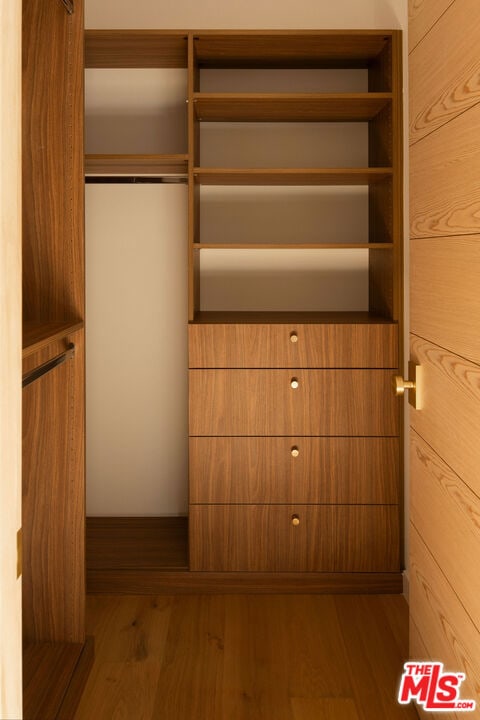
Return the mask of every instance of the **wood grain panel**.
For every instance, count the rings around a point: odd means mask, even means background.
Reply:
[[[480,235],[474,236],[416,240],[410,244],[410,303],[411,307],[410,326],[412,332],[460,355],[476,363],[480,363],[480,337],[477,329],[480,318],[480,296],[478,292],[478,278],[480,274]]]
[[[74,14],[68,14],[61,2],[29,2],[23,29],[23,280],[24,318],[41,321],[83,317],[84,298],[83,197],[83,4],[77,1]]]
[[[190,566],[192,571],[261,571],[394,572],[399,570],[399,515],[397,506],[253,505],[191,505],[190,510]],[[298,526],[291,524],[294,514],[301,520]]]
[[[85,66],[98,68],[187,68],[187,31],[179,30],[85,30]]]
[[[51,345],[57,340],[61,340],[67,336],[84,327],[83,321],[58,321],[36,322],[25,321],[23,324],[23,330],[22,357],[25,358]]]
[[[287,324],[291,323],[298,324],[342,324],[346,323],[353,324],[383,324],[391,322],[386,318],[372,312],[355,311],[227,311],[202,311],[195,314],[195,323],[208,324],[229,324],[233,323],[252,324]]]
[[[23,627],[25,640],[29,642],[84,642],[84,600],[85,592],[84,559],[85,505],[83,429],[84,425],[84,410],[83,329],[65,339],[75,342],[76,348],[75,358],[60,366],[23,390],[23,537],[24,552],[23,593]],[[24,370],[40,364],[58,351],[59,343],[54,344],[24,360]]]
[[[396,324],[306,324],[293,322],[289,325],[271,324],[190,324],[188,329],[189,335],[189,368],[309,368],[348,368],[355,367],[378,368],[395,368],[398,364],[398,328]],[[296,336],[298,342],[291,342],[292,336]]]
[[[383,370],[189,370],[189,393],[190,435],[260,435],[351,435],[394,436],[398,434],[399,405],[391,389],[391,371]],[[290,383],[294,377],[299,381],[299,387],[293,390]]]
[[[411,521],[421,532],[423,540],[451,586],[475,624],[480,628],[480,575],[471,570],[477,566],[480,555],[480,500],[413,430],[411,434],[410,462],[415,481],[411,488]]]
[[[426,648],[422,637],[417,627],[410,617],[409,628],[409,636],[410,658],[417,660],[431,661],[431,657]],[[415,708],[419,718],[422,720],[446,720],[459,720],[459,715],[452,713],[443,712],[439,713],[435,713],[430,711],[424,711],[421,706],[415,704]]]
[[[480,101],[480,60],[477,50],[480,39],[480,17],[478,13],[478,2],[474,0],[463,0],[452,4],[410,56],[409,71],[411,76],[415,78],[410,96],[409,108],[410,120],[410,142],[411,145]],[[435,56],[435,62],[431,61]]]
[[[398,440],[394,438],[192,438],[189,442],[189,473],[190,503],[296,503],[395,504],[399,502],[399,488],[398,467],[399,461]],[[299,454],[296,458],[291,455],[292,448],[296,448]]]
[[[442,661],[447,668],[453,671],[465,673],[466,677],[461,687],[461,696],[465,699],[475,699],[478,707],[480,700],[480,640],[478,626],[465,610],[460,600],[433,559],[414,526],[411,525],[410,539],[411,547],[410,590],[410,608],[412,620],[421,631],[431,657]]]
[[[85,175],[117,174],[134,175],[140,174],[145,175],[177,174],[186,174],[188,170],[188,155],[184,154],[127,155],[123,154],[86,154],[85,159]]]
[[[454,0],[409,0],[408,6],[409,24],[408,28],[409,32],[409,51],[410,53],[432,28],[442,15],[454,2]]]
[[[480,496],[480,478],[478,472],[480,465],[480,446],[478,440],[478,428],[480,424],[480,367],[427,341],[411,336],[411,358],[422,366],[424,375],[423,383],[424,391],[423,409],[419,410],[410,409],[411,427],[425,440],[450,467],[476,494]]]
[[[480,170],[480,147],[477,140],[480,129],[480,104],[465,112],[412,146],[410,150],[410,232],[412,238],[421,237],[446,236],[478,233],[480,229],[480,186],[477,181]]]

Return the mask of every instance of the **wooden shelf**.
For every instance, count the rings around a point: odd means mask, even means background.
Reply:
[[[294,186],[302,186],[317,185],[330,186],[341,185],[345,186],[354,185],[370,185],[387,179],[392,176],[392,168],[385,167],[361,168],[324,168],[320,169],[258,168],[233,169],[227,168],[206,168],[196,167],[194,171],[194,177],[196,182],[203,185],[237,185]]]
[[[72,320],[68,321],[47,321],[43,322],[29,321],[24,321],[23,326],[23,341],[22,346],[23,350],[22,355],[23,358],[27,357],[47,346],[53,342],[61,339],[83,328],[85,322],[78,320]]]
[[[196,118],[201,121],[244,122],[332,122],[367,121],[373,119],[392,99],[392,93],[339,93],[333,94],[299,93],[195,93],[193,99]]]
[[[394,248],[392,243],[194,243],[193,247],[195,250],[214,249],[255,250],[260,249],[290,250],[307,249],[336,249],[340,250],[353,249],[364,249],[387,250]]]
[[[398,324],[390,319],[374,313],[359,311],[321,312],[317,311],[291,312],[257,311],[200,311],[195,314],[194,323],[294,323],[299,324],[320,323],[343,324]]]
[[[139,154],[135,155],[119,154],[86,154],[85,159],[85,172],[86,176],[105,175],[138,175],[155,176],[168,174],[187,175],[188,169],[188,154]]]
[[[366,68],[384,50],[393,33],[387,30],[359,31],[330,30],[326,31],[260,31],[200,31],[194,34],[194,48],[196,61],[200,67],[231,68],[345,68]]]
[[[85,30],[85,68],[187,68],[188,51],[187,40],[188,32],[181,30]]]

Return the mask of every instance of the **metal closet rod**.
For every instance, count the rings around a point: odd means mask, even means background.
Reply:
[[[130,176],[85,176],[85,183],[92,184],[96,183],[101,184],[127,184],[131,183],[138,184],[188,184],[188,178],[181,176],[171,176],[167,175],[161,176],[139,176],[134,175]]]
[[[73,359],[75,352],[75,345],[71,342],[65,351],[22,376],[22,389],[65,362],[70,359]]]

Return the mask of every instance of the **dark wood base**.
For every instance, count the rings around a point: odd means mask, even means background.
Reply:
[[[87,572],[87,593],[92,594],[186,594],[223,594],[232,593],[255,594],[388,594],[401,594],[403,589],[402,573],[262,573],[236,572],[230,573],[148,570],[92,570]]]
[[[228,593],[275,594],[396,594],[404,591],[401,572],[386,573],[262,572],[192,572],[188,570],[188,519],[184,517],[124,518],[87,518],[87,593],[92,594],[224,594]]]
[[[85,643],[29,643],[24,647],[23,660],[23,720],[70,720],[74,715],[94,659],[94,639],[88,636]]]

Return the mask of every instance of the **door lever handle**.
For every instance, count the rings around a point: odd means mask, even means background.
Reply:
[[[421,409],[422,405],[422,367],[411,361],[408,364],[408,380],[403,379],[399,374],[392,377],[392,384],[394,392],[396,396],[403,396],[406,390],[408,390],[408,402],[416,409]]]

